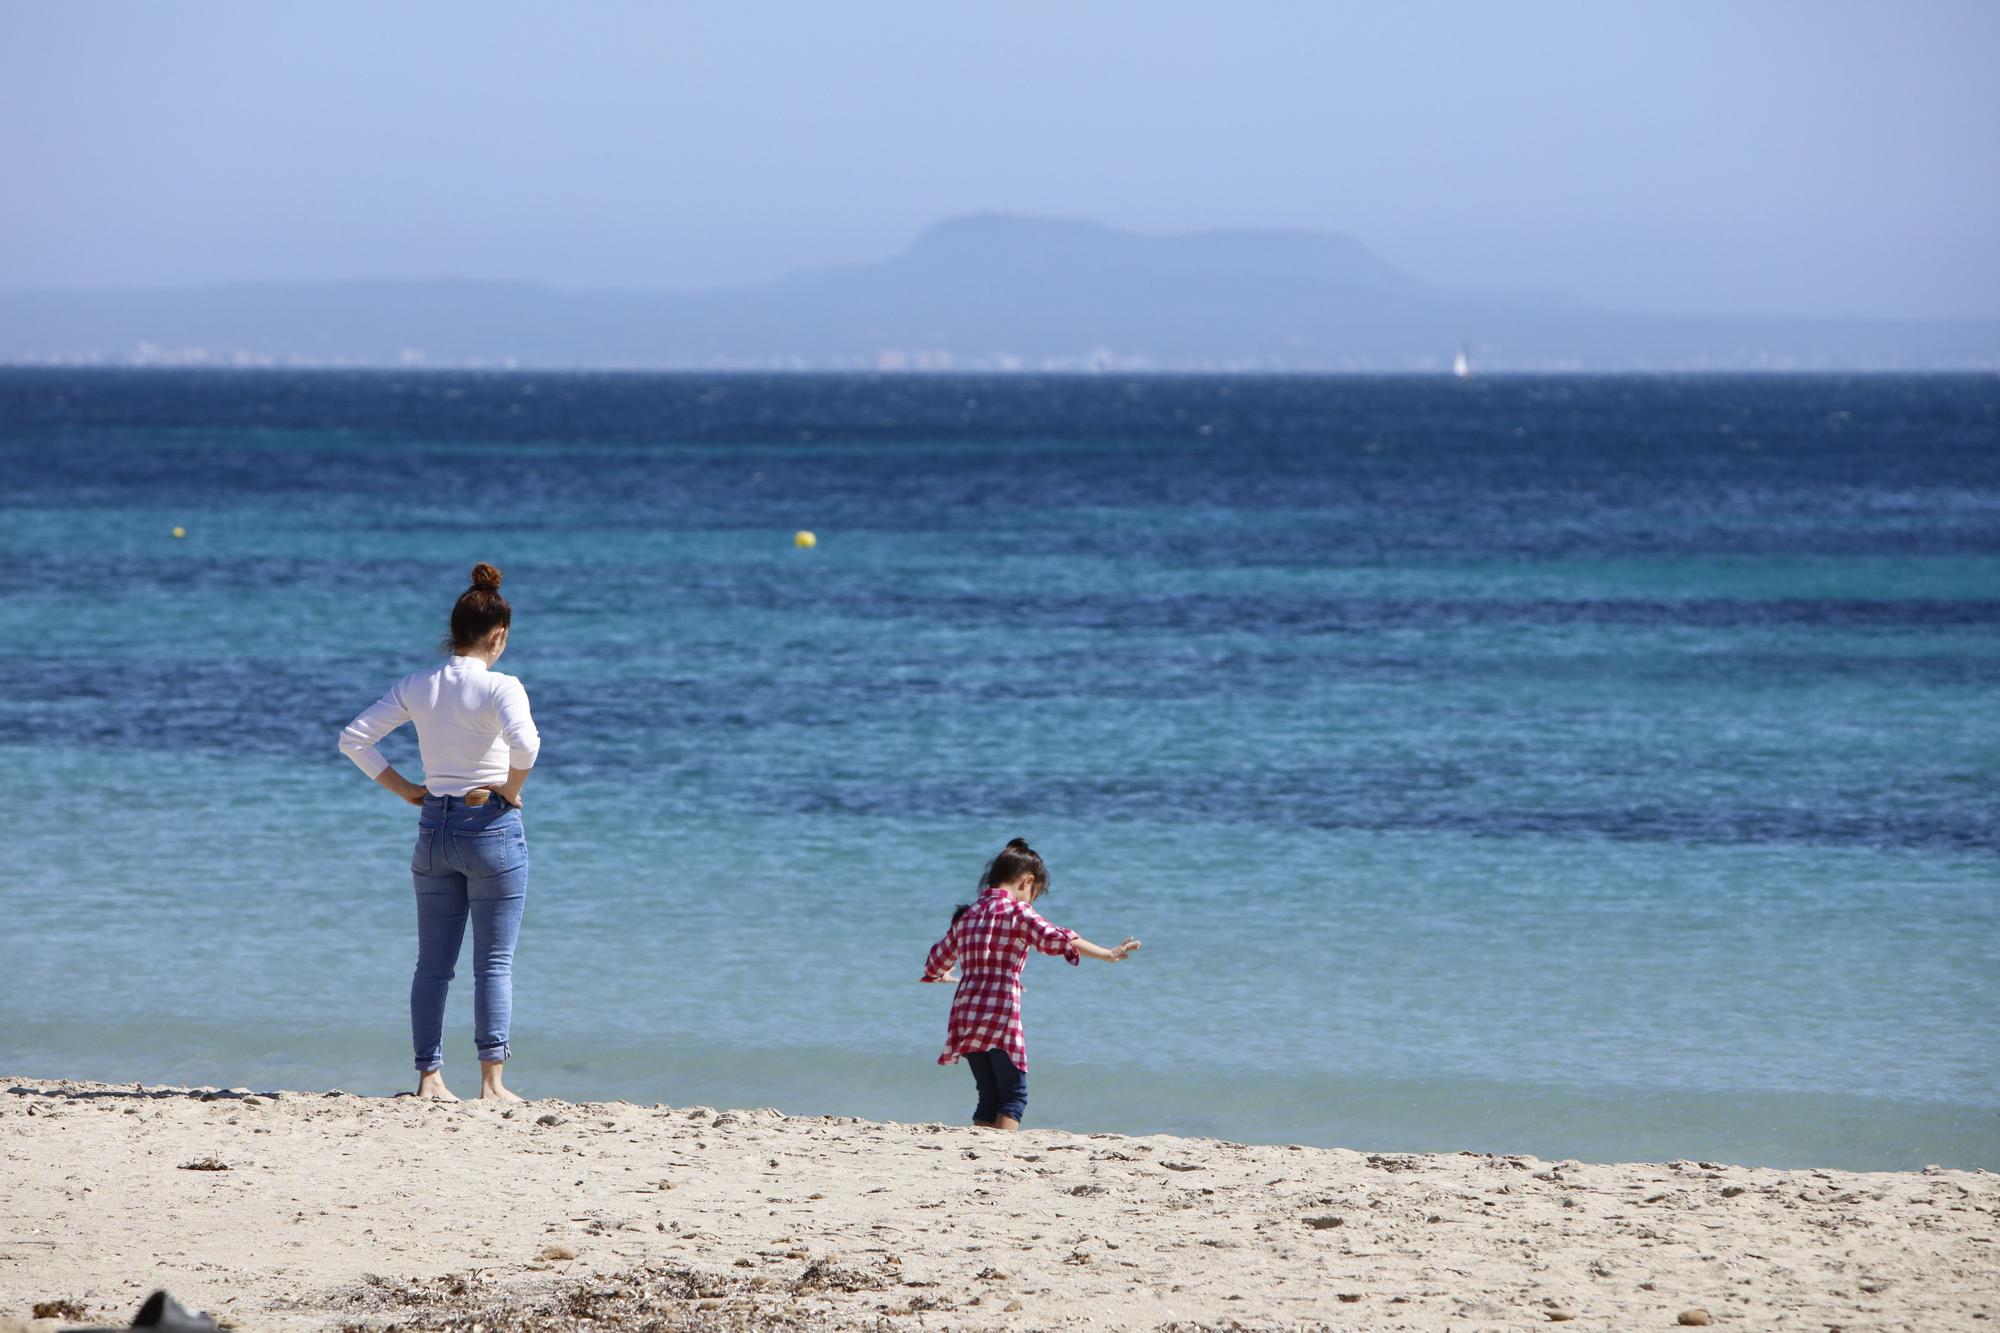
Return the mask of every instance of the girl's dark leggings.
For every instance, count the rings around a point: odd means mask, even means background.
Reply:
[[[997,1049],[969,1054],[964,1057],[971,1068],[977,1089],[978,1099],[973,1118],[976,1122],[993,1123],[1003,1116],[1019,1121],[1023,1118],[1028,1096],[1026,1072],[1017,1069],[1004,1049]]]

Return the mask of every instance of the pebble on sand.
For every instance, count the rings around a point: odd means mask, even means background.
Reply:
[[[538,1256],[543,1261],[561,1261],[574,1260],[577,1256],[576,1251],[568,1246],[556,1244],[545,1247]]]
[[[1705,1309],[1697,1308],[1690,1308],[1679,1313],[1677,1321],[1680,1326],[1708,1326],[1711,1322],[1711,1317]]]

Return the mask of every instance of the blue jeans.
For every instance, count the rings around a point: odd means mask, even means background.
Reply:
[[[426,1072],[441,1068],[444,1007],[469,916],[473,925],[475,1042],[481,1062],[504,1061],[510,1055],[511,969],[528,877],[528,851],[519,809],[492,797],[479,806],[467,806],[463,797],[425,796],[411,866],[417,904],[418,954],[410,995],[411,1026],[417,1071]]]
[[[1028,1096],[1026,1072],[1018,1069],[1004,1050],[997,1049],[968,1054],[964,1057],[973,1074],[978,1096],[973,1118],[977,1122],[991,1124],[1004,1115],[1017,1121],[1022,1119]]]

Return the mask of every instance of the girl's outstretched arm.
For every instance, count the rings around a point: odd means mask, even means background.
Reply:
[[[1108,949],[1085,940],[1078,936],[1075,941],[1076,951],[1082,955],[1114,963],[1122,961],[1141,947],[1141,941],[1130,937],[1116,947]]]
[[[939,982],[952,979],[950,973],[957,959],[958,950],[956,938],[957,931],[955,925],[930,950],[921,980],[928,983]]]

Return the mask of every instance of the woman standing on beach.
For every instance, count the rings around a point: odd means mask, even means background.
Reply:
[[[1024,839],[1015,838],[987,865],[976,902],[958,907],[948,932],[930,950],[921,980],[932,983],[956,980],[945,1048],[937,1062],[944,1065],[965,1058],[974,1076],[977,1100],[972,1123],[978,1128],[1018,1131],[1027,1100],[1027,1063],[1021,1009],[1023,967],[1031,949],[1076,963],[1084,956],[1116,964],[1140,948],[1140,940],[1130,938],[1110,949],[1092,943],[1070,928],[1054,925],[1036,912],[1032,904],[1048,890],[1048,874],[1042,858]],[[954,976],[953,966],[963,966],[963,978]]]
[[[456,1101],[442,1080],[442,1029],[446,998],[469,915],[474,929],[475,1040],[482,1073],[482,1098],[519,1101],[503,1084],[503,1064],[510,1055],[511,969],[528,876],[528,853],[521,816],[520,790],[536,760],[540,742],[521,681],[492,669],[508,646],[512,608],[500,593],[501,571],[481,562],[452,610],[445,663],[408,675],[342,731],[339,748],[375,781],[422,810],[411,865],[417,903],[418,955],[409,998],[419,1097]],[[415,724],[425,776],[421,786],[401,776],[375,748],[380,740],[406,721]]]

